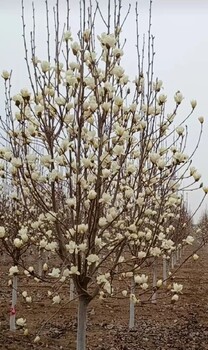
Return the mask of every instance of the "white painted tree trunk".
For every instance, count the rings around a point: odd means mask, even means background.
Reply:
[[[70,282],[70,300],[71,302],[74,298],[74,293],[75,295],[74,290],[75,290],[74,285],[73,279],[71,277]]]
[[[163,257],[163,284],[166,285],[167,283],[167,261],[166,257]]]
[[[180,263],[180,247],[177,247],[176,252],[176,263]]]
[[[17,275],[13,275],[12,286],[12,302],[10,312],[10,331],[15,331],[16,329],[16,312],[17,294]]]
[[[81,296],[79,297],[78,306],[78,313],[77,332],[77,341],[76,350],[86,350],[86,335],[87,317],[87,308],[89,303],[86,297],[85,296]]]
[[[182,254],[182,247],[180,247],[179,250],[179,258],[181,262]]]
[[[135,303],[130,299],[129,317],[129,329],[130,329],[134,328],[135,324]],[[132,277],[131,288],[131,294],[135,294],[135,285],[134,276]]]
[[[38,253],[38,261],[37,272],[40,277],[42,277],[43,273],[43,252],[40,250]]]
[[[167,260],[167,277],[169,277],[170,267],[170,260],[171,259]]]
[[[156,288],[157,282],[157,261],[155,257],[153,264],[153,288]],[[153,293],[152,298],[152,303],[156,303],[157,301],[157,292],[156,289]]]
[[[175,263],[174,256],[174,252],[172,252],[171,257],[171,269],[174,269],[175,264],[173,263]]]
[[[174,266],[177,264],[177,250],[173,252]]]

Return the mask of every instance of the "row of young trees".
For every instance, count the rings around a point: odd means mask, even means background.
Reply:
[[[164,275],[162,281],[148,284],[148,275],[142,274],[142,267],[147,263],[162,258],[166,261],[175,252],[186,244],[192,244],[193,238],[190,232],[191,216],[186,214],[183,192],[199,181],[201,176],[191,164],[194,152],[188,156],[185,151],[187,138],[186,121],[194,112],[196,101],[191,101],[190,112],[184,120],[177,123],[177,113],[183,100],[182,94],[177,91],[174,97],[175,107],[168,115],[166,109],[167,97],[163,92],[163,83],[153,75],[154,39],[151,34],[151,9],[147,45],[147,63],[144,46],[140,51],[139,42],[138,17],[139,9],[136,4],[136,52],[139,64],[135,68],[135,80],[131,80],[121,63],[126,46],[121,34],[127,16],[121,12],[122,1],[108,2],[107,19],[103,14],[98,2],[82,0],[80,10],[80,29],[76,38],[70,30],[70,0],[66,0],[66,20],[64,25],[60,24],[58,0],[54,8],[54,34],[55,42],[54,55],[51,51],[49,20],[49,4],[46,0],[47,38],[47,58],[36,57],[35,33],[36,29],[34,10],[29,56],[25,23],[24,4],[22,4],[23,35],[30,88],[24,88],[13,96],[11,73],[3,70],[6,101],[5,116],[1,118],[1,128],[0,171],[2,191],[0,201],[1,210],[0,225],[0,249],[14,260],[10,271],[16,287],[16,277],[22,268],[30,273],[25,257],[30,249],[40,255],[45,252],[55,255],[55,265],[45,274],[52,278],[60,279],[68,285],[73,281],[78,299],[77,350],[84,350],[86,346],[86,318],[88,305],[95,297],[112,296],[115,292],[130,299],[132,305],[139,301],[139,294],[163,284],[169,275]],[[173,283],[173,301],[177,300],[183,286]],[[96,34],[97,17],[104,22],[105,32]],[[200,140],[203,123],[201,116],[199,134],[196,149]],[[16,299],[14,295],[12,308],[15,308]],[[128,287],[123,289],[123,279]]]

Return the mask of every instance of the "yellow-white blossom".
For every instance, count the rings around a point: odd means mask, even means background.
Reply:
[[[202,116],[201,115],[198,119],[201,124],[205,123],[204,122],[204,117]]]
[[[3,70],[1,76],[4,80],[8,80],[10,78],[10,74],[7,70]]]
[[[181,105],[181,103],[184,98],[182,94],[181,94],[179,90],[178,93],[177,91],[174,97],[175,102],[179,105],[180,103]]]
[[[57,296],[54,296],[52,300],[53,300],[53,304],[59,304],[61,301],[61,299],[59,295],[55,295]]]
[[[26,300],[27,303],[31,303],[32,301],[32,297],[30,296],[26,296],[25,300]]]
[[[189,235],[185,238],[187,239],[183,239],[184,242],[190,245],[192,245],[192,244],[194,241],[194,237],[193,237],[190,235]]]
[[[89,200],[92,200],[96,198],[97,194],[97,192],[93,190],[90,190],[87,197],[88,197]]]
[[[42,61],[41,64],[41,69],[43,73],[45,73],[49,71],[50,69],[50,63],[47,61]]]
[[[90,254],[86,259],[89,266],[90,265],[94,263],[96,263],[96,266],[98,264],[99,260],[99,259],[98,255],[94,254]]]
[[[2,226],[0,226],[0,238],[6,237],[5,236],[6,232],[4,227]]]
[[[163,282],[161,279],[159,279],[156,284],[157,287],[160,288],[162,286]]]
[[[26,319],[20,318],[19,317],[16,321],[16,324],[21,327],[24,327],[26,324]]]
[[[173,283],[173,289],[172,287],[171,291],[177,294],[178,293],[182,293],[183,285],[182,284],[174,283]]]
[[[50,276],[54,278],[59,278],[60,276],[60,269],[58,268],[53,268],[51,273],[47,274]]]
[[[148,278],[149,277],[144,274],[140,275],[138,275],[134,276],[134,279],[135,283],[140,284],[147,283],[148,279]]]
[[[36,336],[33,342],[36,343],[38,343],[40,341],[40,337],[38,336]]]
[[[178,301],[179,299],[179,298],[178,294],[174,294],[171,299],[171,300],[173,303]]]
[[[78,268],[77,266],[71,266],[69,273],[71,274],[80,275],[80,271],[79,273]]]
[[[197,103],[197,101],[195,100],[191,100],[191,107],[194,109],[196,107]]]

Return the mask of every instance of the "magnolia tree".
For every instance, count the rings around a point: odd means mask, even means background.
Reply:
[[[12,193],[12,192],[8,195],[5,190],[4,193],[5,185],[0,199],[0,238],[1,236],[0,248],[4,256],[4,260],[6,263],[6,256],[10,258],[12,265],[9,270],[9,274],[12,278],[12,301],[10,311],[10,330],[15,330],[16,303],[17,301],[17,277],[19,272],[18,267],[22,260],[22,256],[26,253],[31,243],[28,236],[29,222],[29,218],[28,213],[26,209],[18,199],[17,193]],[[6,179],[7,177],[6,170],[4,175]]]
[[[198,239],[204,243],[205,245],[207,242],[207,238],[208,222],[208,216],[207,211],[204,211],[199,219],[199,220],[197,224],[197,235]]]
[[[149,26],[146,63],[144,46],[140,52],[138,26],[138,8],[136,4],[136,52],[138,60],[133,81],[127,74],[122,64],[125,47],[122,32],[128,12],[123,19],[121,11],[121,1],[108,2],[108,11],[105,19],[98,2],[82,0],[80,10],[80,31],[74,36],[70,29],[70,11],[69,0],[66,1],[66,23],[61,26],[59,16],[59,0],[54,6],[54,35],[49,28],[49,4],[46,0],[47,39],[47,57],[37,57],[35,37],[36,30],[34,10],[31,37],[31,51],[29,55],[23,3],[23,36],[30,87],[22,89],[14,95],[11,86],[11,73],[3,71],[2,76],[5,82],[6,106],[6,118],[1,118],[3,140],[0,152],[2,178],[7,173],[10,193],[15,192],[19,203],[31,220],[24,227],[28,242],[32,242],[40,250],[55,253],[56,263],[49,272],[51,278],[61,279],[67,283],[72,279],[78,296],[78,315],[77,350],[86,349],[86,323],[87,307],[92,299],[106,295],[112,296],[118,293],[136,303],[139,299],[134,292],[135,283],[140,286],[141,293],[152,288],[152,284],[148,285],[148,276],[140,273],[141,267],[151,259],[170,255],[176,249],[178,244],[192,243],[192,237],[183,229],[178,236],[176,230],[183,198],[182,192],[185,178],[186,188],[201,179],[196,169],[190,169],[193,153],[189,157],[185,152],[187,133],[183,125],[196,108],[196,101],[191,101],[190,112],[184,120],[177,123],[176,114],[183,100],[182,94],[177,91],[174,97],[175,107],[168,115],[166,111],[167,96],[162,93],[164,84],[153,75],[154,39],[151,35],[151,17]],[[0,235],[3,245],[10,239],[11,232],[2,220]],[[183,286],[174,283],[172,290],[174,294],[173,300],[177,300]],[[20,233],[13,246],[20,250],[26,242]],[[101,34],[96,32],[96,20],[101,20],[105,29]],[[199,135],[199,141],[204,120],[201,116]],[[54,54],[51,42],[55,38]],[[119,276],[120,282],[113,286]]]

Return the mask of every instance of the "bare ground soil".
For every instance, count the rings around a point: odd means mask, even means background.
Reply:
[[[89,305],[87,335],[87,350],[94,350],[192,350],[203,350],[208,349],[208,248],[204,246],[199,253],[200,259],[195,262],[191,259],[176,273],[176,282],[184,284],[183,293],[176,304],[171,304],[171,295],[163,286],[163,291],[159,296],[156,304],[136,305],[136,323],[134,329],[128,331],[129,304],[123,299],[95,300]],[[14,332],[9,332],[9,304],[11,297],[11,287],[7,286],[8,264],[2,261],[0,273],[0,349],[5,350],[55,349],[70,350],[76,350],[76,311],[77,307],[76,302],[57,305],[52,305],[52,301],[46,297],[49,288],[48,284],[38,285],[30,279],[23,279],[19,281],[18,288],[19,292],[17,308],[17,317],[27,318],[28,335],[24,337],[22,329],[18,329]],[[27,290],[28,294],[32,296],[34,301],[32,304],[26,304],[21,294],[23,290]],[[41,339],[38,344],[33,343],[34,338],[39,330]],[[69,293],[65,288],[61,293],[62,298]],[[190,252],[190,247],[185,253],[185,258]]]

